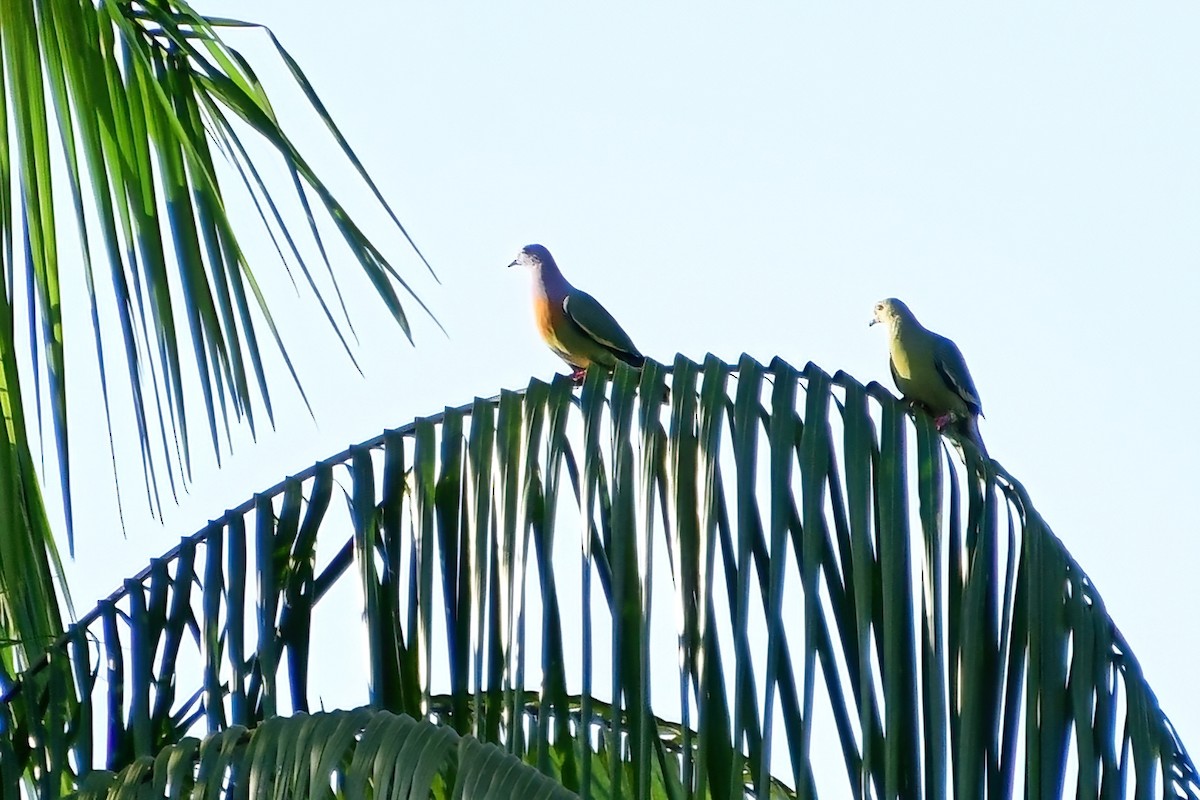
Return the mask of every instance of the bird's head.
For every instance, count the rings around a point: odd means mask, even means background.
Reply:
[[[519,265],[527,266],[536,269],[540,268],[544,264],[553,265],[553,259],[546,248],[539,244],[531,244],[526,246],[519,252],[517,256],[508,266],[511,267]]]
[[[885,323],[890,326],[900,319],[912,317],[911,313],[903,302],[895,298],[886,298],[876,303],[874,307],[874,314],[869,326],[878,323]]]

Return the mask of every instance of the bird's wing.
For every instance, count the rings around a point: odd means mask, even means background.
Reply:
[[[626,362],[639,366],[645,359],[626,333],[608,311],[597,301],[585,292],[574,290],[567,295],[563,302],[563,309],[567,318],[588,336]]]
[[[934,340],[933,354],[937,371],[948,387],[964,401],[972,413],[982,416],[982,406],[978,393],[964,359],[957,345],[949,339],[932,333]]]
[[[901,380],[893,360],[889,357],[889,367],[894,383],[899,390],[901,384]]]

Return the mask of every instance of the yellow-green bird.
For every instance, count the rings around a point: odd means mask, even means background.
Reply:
[[[531,244],[522,249],[510,266],[527,266],[532,272],[535,322],[539,332],[551,350],[572,368],[572,380],[578,384],[582,381],[590,364],[597,363],[611,370],[619,360],[639,369],[646,360],[621,326],[603,306],[590,295],[572,286],[562,274],[547,248],[539,244]]]
[[[886,298],[874,306],[874,317],[870,324],[883,323],[888,327],[890,342],[890,370],[896,386],[907,400],[920,403],[934,415],[936,428],[941,431],[948,426],[975,444],[985,457],[987,452],[978,429],[978,418],[983,416],[979,395],[959,347],[951,340],[923,327],[904,303],[896,298]]]

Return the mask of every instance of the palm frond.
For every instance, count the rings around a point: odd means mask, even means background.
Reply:
[[[54,688],[32,669],[0,701],[16,774],[59,775],[67,762],[19,744],[52,732],[78,763],[119,769],[201,726],[213,732],[307,709],[313,653],[331,649],[320,637],[322,599],[348,580],[362,588],[368,658],[358,673],[347,657],[341,685],[362,683],[362,700],[493,742],[584,796],[730,797],[756,795],[886,797],[1200,796],[1197,772],[1092,583],[1038,514],[1023,487],[998,464],[943,439],[925,414],[912,411],[881,387],[809,366],[678,359],[670,369],[649,361],[640,374],[620,366],[611,381],[594,371],[576,396],[565,376],[425,418],[334,456],[257,496],[181,544],[81,621],[60,647],[75,667],[75,686]],[[55,718],[53,699],[60,690],[79,694],[78,714]]]
[[[334,333],[350,355],[348,314],[325,296],[341,294],[321,227],[331,224],[408,339],[413,337],[401,294],[425,308],[393,265],[353,219],[292,141],[251,64],[221,38],[221,31],[258,27],[234,20],[204,18],[180,0],[134,4],[121,0],[2,0],[0,104],[13,112],[0,129],[0,250],[10,305],[23,293],[40,430],[43,387],[51,419],[70,546],[73,538],[63,282],[82,280],[86,287],[106,419],[123,383],[136,427],[149,505],[160,507],[159,481],[164,475],[172,493],[190,476],[195,407],[185,388],[194,380],[200,391],[208,437],[218,457],[232,418],[256,427],[255,390],[269,419],[273,411],[259,338],[270,337],[298,388],[300,383],[264,292],[241,246],[247,235],[267,233],[276,243],[282,266],[297,266]],[[408,237],[294,59],[268,30],[266,34],[312,110],[404,235]],[[284,168],[282,186],[265,179],[245,139],[276,154]],[[253,201],[261,219],[239,220],[229,205],[239,191]],[[112,351],[114,331],[120,330],[116,373]],[[322,279],[309,262],[320,258],[328,275]],[[6,353],[19,343],[12,330]],[[303,213],[299,226],[288,218]],[[14,373],[7,388],[17,391]]]
[[[349,315],[325,299],[340,292],[331,261],[336,250],[320,233],[332,226],[408,339],[413,339],[402,295],[425,308],[396,269],[355,222],[293,142],[250,64],[218,35],[248,23],[205,19],[180,0],[133,3],[123,0],[0,0],[0,267],[5,285],[0,307],[0,529],[0,630],[0,685],[36,660],[63,631],[55,578],[65,595],[57,547],[46,514],[33,443],[56,465],[69,549],[74,549],[67,339],[84,310],[69,308],[73,297],[86,296],[100,384],[72,397],[103,405],[115,478],[118,459],[112,417],[125,414],[135,424],[148,507],[160,511],[163,478],[172,495],[189,476],[199,397],[209,438],[218,460],[232,420],[257,426],[256,403],[273,416],[261,337],[269,337],[297,385],[301,384],[242,242],[264,232],[276,242],[282,267],[297,266],[348,354]],[[407,239],[407,235],[294,60],[268,30],[267,36],[321,123]],[[264,179],[262,150],[280,158],[283,181]],[[239,192],[254,202],[261,224],[234,211]],[[310,266],[316,254],[324,262],[327,279]]]
[[[116,774],[104,770],[92,773],[76,796],[81,800],[100,800],[130,796],[142,798],[196,796],[216,798],[255,797],[370,797],[382,800],[430,797],[446,800],[463,796],[504,800],[566,800],[575,796],[558,784],[493,745],[457,735],[453,730],[384,711],[360,709],[272,719],[250,731],[237,725],[199,740],[189,737],[163,748],[155,757],[139,758]]]
[[[47,653],[63,635],[63,629],[58,602],[55,577],[63,575],[50,523],[44,507],[33,457],[30,450],[17,374],[17,361],[14,351],[0,343],[0,516],[0,693],[8,689],[20,672],[35,663],[43,663]],[[60,694],[54,716],[69,718],[79,713],[72,692],[65,691]],[[7,296],[0,296],[0,336],[12,333],[12,309]],[[5,746],[0,744],[0,762],[5,758]],[[13,761],[0,770],[0,776],[8,772]]]

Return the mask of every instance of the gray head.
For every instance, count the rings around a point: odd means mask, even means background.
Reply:
[[[890,326],[901,320],[915,320],[913,314],[903,302],[895,298],[886,298],[876,303],[874,307],[874,316],[869,325],[873,325],[877,323],[886,323]]]
[[[508,265],[510,267],[520,265],[528,266],[539,270],[543,264],[556,269],[556,265],[553,258],[545,246],[538,244],[531,244],[522,248],[515,260]]]

